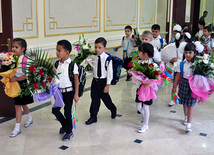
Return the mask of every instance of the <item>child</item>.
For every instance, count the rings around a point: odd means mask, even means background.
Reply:
[[[93,72],[93,78],[91,86],[91,98],[92,100],[90,108],[90,118],[85,122],[87,126],[88,125],[97,122],[97,115],[99,110],[100,104],[100,100],[101,98],[105,105],[111,112],[111,117],[113,120],[116,116],[117,107],[114,105],[108,92],[109,92],[109,88],[113,75],[112,60],[110,60],[107,66],[105,65],[106,61],[109,56],[109,55],[105,53],[107,41],[102,37],[95,39],[95,52],[99,55],[94,57],[94,61],[92,62]],[[81,64],[83,67],[87,66],[89,62],[88,62],[86,58]]]
[[[152,29],[153,40],[152,40],[151,44],[155,47],[160,51],[162,47],[166,45],[166,42],[164,38],[160,36],[160,26],[157,24],[153,24],[151,29]]]
[[[176,24],[173,28],[173,37],[171,39],[170,43],[174,43],[175,42],[175,38],[176,34],[181,32],[182,30],[181,26],[178,24]]]
[[[125,35],[127,36],[123,36],[122,41],[120,46],[116,47],[116,49],[123,47],[123,55],[124,65],[123,67],[128,71],[131,68],[129,67],[128,66],[129,62],[131,62],[132,58],[132,56],[129,56],[132,51],[133,51],[135,46],[136,46],[136,43],[134,39],[134,35],[130,35],[132,34],[132,27],[129,25],[127,25],[124,30],[125,30]],[[127,77],[126,81],[130,81],[131,79],[131,75],[127,72]]]
[[[142,116],[142,121],[140,122],[144,122],[143,126],[140,128],[138,130],[139,133],[142,133],[148,130],[149,130],[149,125],[148,127],[150,114],[149,107],[151,104],[152,106],[153,101],[152,99],[148,101],[143,102],[138,99],[138,95],[136,93],[136,99],[135,99],[137,110],[141,112]],[[152,57],[154,56],[154,50],[153,46],[149,43],[143,43],[138,47],[139,53],[139,58],[141,59],[140,63],[144,63],[142,62],[149,63],[147,64],[153,63],[155,67],[159,67],[158,66],[155,62],[154,64]],[[136,83],[138,90],[137,88],[137,92],[141,85],[143,85],[145,87],[149,86],[149,84],[144,84],[143,82],[137,81],[137,83]]]
[[[16,118],[16,124],[14,129],[12,133],[11,131],[10,137],[12,138],[15,137],[21,133],[20,125],[22,116],[22,112],[21,107],[24,111],[24,112],[27,116],[27,121],[24,125],[25,128],[29,127],[33,122],[32,115],[31,117],[30,111],[27,105],[28,104],[33,103],[33,97],[30,95],[24,96],[24,94],[21,98],[20,96],[14,98],[15,102]],[[17,38],[13,40],[12,47],[12,53],[13,51],[14,55],[19,56],[19,62],[21,62],[23,62],[23,59],[27,48],[27,44],[25,40],[21,38]],[[27,79],[26,74],[24,71],[23,73],[22,64],[20,63],[20,65],[19,65],[15,75],[10,81],[13,82],[18,82],[22,90],[26,88],[22,84],[27,83]]]
[[[69,55],[72,49],[71,43],[69,41],[65,40],[61,40],[57,42],[56,51],[57,58],[60,58],[59,63],[57,69],[57,73],[61,73],[59,75],[59,89],[61,92],[63,97],[64,105],[65,103],[64,110],[64,117],[60,111],[61,107],[52,108],[52,113],[56,116],[57,120],[61,123],[62,126],[59,131],[59,134],[64,134],[63,138],[62,139],[63,141],[70,140],[71,137],[73,137],[73,133],[72,131],[73,127],[71,117],[71,111],[73,102],[73,98],[76,103],[77,103],[79,99],[78,92],[79,88],[78,71],[78,67],[75,62],[74,64],[73,73],[74,77],[74,81],[75,85],[73,86],[71,80],[70,82],[69,73],[69,65],[71,62],[71,58],[70,60]],[[74,86],[75,88],[75,93],[74,90]]]
[[[193,115],[193,108],[196,102],[196,99],[192,97],[191,96],[191,90],[189,85],[188,78],[189,76],[193,75],[192,69],[190,67],[194,61],[194,60],[196,53],[196,48],[194,44],[192,43],[188,43],[185,47],[185,54],[184,52],[185,57],[184,61],[181,62],[184,63],[183,67],[180,66],[182,65],[178,65],[177,70],[177,72],[173,86],[173,93],[176,93],[177,83],[180,77],[181,74],[182,78],[181,76],[181,82],[180,82],[178,95],[180,98],[179,104],[183,104],[183,108],[185,117],[183,124],[186,125],[186,132],[191,132],[191,123]],[[180,73],[183,72],[183,74]]]
[[[152,33],[151,32],[146,30],[146,31],[143,32],[142,35],[141,39],[142,43],[151,43],[152,39]],[[161,61],[161,53],[156,49],[158,48],[154,47],[154,58],[153,56],[154,61],[158,63],[159,62]]]
[[[195,36],[198,36],[200,39],[203,35],[203,29],[205,26],[205,22],[204,21],[200,21],[199,23],[198,21],[198,26],[199,30],[196,34]]]
[[[184,24],[182,27],[182,31],[186,30],[190,30],[189,29],[188,25]]]

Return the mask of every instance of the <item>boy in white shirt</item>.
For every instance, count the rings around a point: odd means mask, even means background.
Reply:
[[[160,26],[157,24],[153,24],[155,25],[152,25],[151,31],[152,29],[153,41],[152,39],[151,44],[155,47],[160,51],[162,47],[166,45],[166,42],[164,38],[160,36]]]
[[[129,56],[130,54],[134,49],[136,45],[136,43],[134,39],[134,35],[130,35],[132,34],[132,27],[129,25],[127,25],[124,29],[125,31],[125,35],[127,36],[123,36],[122,40],[121,45],[115,48],[117,50],[119,48],[123,47],[123,57],[124,63],[123,67],[127,70],[131,69],[133,67],[129,67],[129,63],[131,62],[132,58],[132,56]],[[127,77],[126,81],[130,81],[131,80],[131,76],[127,71]]]
[[[89,119],[85,122],[87,126],[88,125],[92,124],[97,122],[97,116],[99,111],[100,105],[101,104],[100,100],[101,98],[105,105],[111,112],[111,118],[114,119],[116,118],[117,109],[113,102],[112,102],[111,98],[109,94],[109,87],[111,82],[113,78],[113,73],[112,60],[108,61],[109,55],[105,53],[107,41],[102,37],[95,39],[95,51],[97,54],[97,56],[92,57],[93,60],[89,60],[90,58],[89,59],[90,56],[84,60],[81,64],[84,68],[85,67],[90,63],[90,64],[93,68],[93,78],[91,86],[91,98],[90,115]]]
[[[61,40],[57,42],[56,51],[57,58],[61,59],[56,62],[55,66],[57,70],[57,73],[61,73],[59,75],[59,89],[61,92],[63,96],[63,100],[65,105],[64,108],[64,117],[63,115],[60,111],[61,107],[53,107],[52,109],[52,113],[56,116],[57,120],[61,123],[62,126],[59,131],[60,134],[65,134],[62,139],[63,141],[70,140],[70,138],[73,137],[72,127],[73,128],[71,117],[71,111],[73,102],[73,98],[77,104],[79,97],[78,93],[79,91],[78,67],[75,62],[73,68],[73,70],[74,86],[73,84],[70,78],[69,71],[69,65],[71,64],[71,60],[69,57],[69,55],[72,49],[71,43],[69,41],[65,40]],[[75,91],[74,93],[74,88],[75,86]]]
[[[146,30],[146,31],[143,32],[142,35],[141,39],[142,43],[151,43],[152,39],[152,33],[151,32]],[[154,55],[153,60],[157,63],[161,61],[161,54],[157,49],[157,48],[153,46],[154,48]]]
[[[205,26],[205,22],[203,21],[199,21],[198,24],[199,31],[197,32],[195,36],[198,36],[200,39],[203,35],[203,29]]]

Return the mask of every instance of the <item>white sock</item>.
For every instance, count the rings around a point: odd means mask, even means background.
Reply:
[[[187,123],[187,128],[191,128],[191,123]]]
[[[188,117],[186,115],[185,117],[185,121],[187,121]]]
[[[142,120],[144,120],[144,111],[142,107],[142,103],[140,102],[136,102],[136,106],[137,110],[141,112],[142,116]]]
[[[20,123],[16,123],[15,125],[15,129],[19,130],[20,132]]]
[[[28,120],[31,121],[32,119],[31,113],[27,113],[29,114],[26,114]]]
[[[144,125],[148,127],[149,119],[150,116],[149,105],[147,105],[143,104],[144,114]]]

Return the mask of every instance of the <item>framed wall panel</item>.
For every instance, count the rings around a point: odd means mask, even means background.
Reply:
[[[45,25],[44,29],[45,36],[51,36],[64,35],[81,33],[100,32],[100,0],[68,0],[44,0],[44,21]]]
[[[156,0],[140,0],[140,28],[151,28],[151,26],[155,23],[156,5]]]
[[[123,30],[126,25],[130,25],[133,27],[131,28],[136,28],[138,23],[137,19],[138,9],[137,11],[138,0],[104,0],[104,31],[110,31]]]
[[[13,0],[12,2],[12,6],[13,24],[13,33],[14,37],[31,38],[37,38],[38,36],[38,5],[37,0]]]

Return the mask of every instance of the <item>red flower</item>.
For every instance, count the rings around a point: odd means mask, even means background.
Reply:
[[[133,63],[131,62],[129,62],[127,66],[128,68],[132,68],[133,67]]]
[[[148,66],[148,63],[145,63],[142,65],[147,66]]]
[[[34,83],[33,86],[36,90],[37,89],[39,85],[37,84],[39,83]]]
[[[43,81],[41,85],[43,86],[46,86],[46,83],[44,82]]]
[[[44,75],[44,71],[42,70],[41,70],[37,73],[40,75]]]
[[[153,73],[158,76],[159,74],[159,72],[157,70]]]
[[[154,66],[152,63],[148,65],[151,67],[155,67]]]
[[[50,78],[47,79],[50,83],[52,80],[51,76]]]
[[[36,69],[36,67],[35,66],[31,66],[30,69],[30,71],[35,71]]]
[[[137,39],[139,37],[136,35],[133,37]]]

